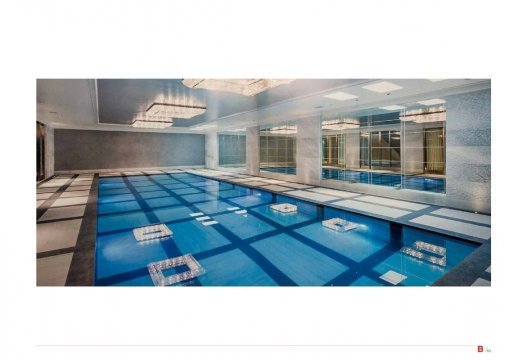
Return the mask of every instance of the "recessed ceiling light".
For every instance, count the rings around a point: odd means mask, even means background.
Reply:
[[[448,79],[428,79],[429,81],[434,82],[438,82],[443,81]]]
[[[337,92],[323,96],[326,98],[328,98],[341,101],[349,100],[358,98],[358,96],[344,92],[338,91],[340,92]]]
[[[435,98],[437,99],[432,99],[420,101],[416,102],[419,104],[426,105],[428,106],[431,105],[435,105],[442,104],[446,103],[446,101],[442,99],[439,99]]]
[[[380,109],[391,111],[396,110],[401,110],[406,108],[405,106],[395,105],[390,105],[388,106],[380,107]]]
[[[368,85],[361,87],[367,90],[379,93],[384,93],[399,90],[404,88],[396,84],[386,81],[382,81],[380,82]]]

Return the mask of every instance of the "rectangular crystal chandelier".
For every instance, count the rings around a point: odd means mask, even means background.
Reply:
[[[271,209],[282,213],[288,214],[297,212],[297,206],[292,204],[286,203],[282,203],[278,204],[274,204],[270,206]]]
[[[185,79],[181,82],[186,86],[192,88],[196,88],[210,90],[225,91],[243,95],[246,96],[253,96],[267,90],[284,84],[288,84],[294,81],[294,79]]]
[[[182,256],[151,263],[150,262],[147,266],[150,275],[155,286],[166,286],[181,283],[195,278],[201,275],[203,275],[206,271],[191,254],[187,254]],[[189,270],[168,276],[164,275],[163,271],[169,269],[176,268],[182,266],[186,266]]]
[[[400,113],[400,120],[405,122],[410,121],[416,123],[442,122],[446,121],[446,111],[445,106],[440,106],[436,107],[432,107],[424,109],[409,110],[404,112]]]
[[[143,128],[160,129],[170,127],[173,125],[173,121],[171,118],[159,116],[146,116],[142,117],[138,117],[133,121],[132,126],[136,128]]]
[[[269,133],[274,134],[285,134],[289,135],[290,134],[296,134],[297,132],[297,126],[295,125],[281,125],[283,126],[279,126],[273,127],[269,129]]]
[[[164,224],[155,224],[147,226],[135,228],[133,229],[133,233],[137,241],[158,240],[163,240],[167,239],[173,235],[173,232]]]
[[[196,105],[161,103],[154,102],[146,111],[146,114],[150,116],[163,116],[173,118],[178,118],[189,119],[198,115],[202,114],[206,111],[206,107]]]
[[[355,223],[339,218],[331,218],[333,219],[323,220],[322,223],[323,226],[335,231],[344,232],[357,228],[359,225]]]
[[[327,120],[322,122],[322,129],[325,130],[342,130],[358,128],[360,127],[360,123],[358,119],[351,118],[347,118],[345,119]]]
[[[444,267],[446,266],[446,248],[436,245],[432,244],[422,241],[417,241],[410,247],[405,247],[401,248],[401,252],[418,259],[424,260],[433,264],[438,265]]]

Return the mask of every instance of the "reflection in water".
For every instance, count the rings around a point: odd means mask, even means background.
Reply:
[[[440,246],[421,241],[417,241],[410,247],[403,247],[400,251],[415,258],[427,261],[433,264],[439,265],[445,267],[446,265],[446,249]]]
[[[137,241],[142,241],[159,239],[159,240],[168,238],[174,234],[165,224],[156,224],[153,225],[135,228],[133,229],[133,233]]]
[[[151,263],[147,265],[151,277],[155,286],[163,286],[175,284],[195,278],[205,273],[205,270],[191,254],[187,254],[182,256]],[[180,266],[184,266],[188,268],[188,271],[177,273],[166,278],[163,273],[164,270],[172,269]]]
[[[270,208],[279,212],[284,213],[296,213],[297,211],[297,206],[292,204],[286,203],[281,203],[279,204],[274,204],[270,206]]]
[[[358,227],[358,224],[339,218],[334,218],[327,220],[323,220],[322,223],[323,226],[333,230],[341,232],[345,232],[351,230],[352,230]]]

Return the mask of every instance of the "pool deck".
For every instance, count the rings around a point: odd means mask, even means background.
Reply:
[[[94,257],[97,209],[97,191],[99,178],[126,175],[145,175],[166,173],[185,172],[246,187],[259,189],[330,207],[357,213],[389,221],[467,240],[482,245],[450,272],[433,284],[439,286],[491,286],[491,216],[432,205],[321,187],[230,172],[206,169],[134,171],[116,173],[62,174],[37,184],[37,286],[93,285]]]

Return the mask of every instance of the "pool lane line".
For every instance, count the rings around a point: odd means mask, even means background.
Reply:
[[[66,279],[65,286],[93,286],[95,275],[95,250],[97,230],[97,207],[98,189],[99,173],[94,173],[85,210],[82,219],[70,266]]]

